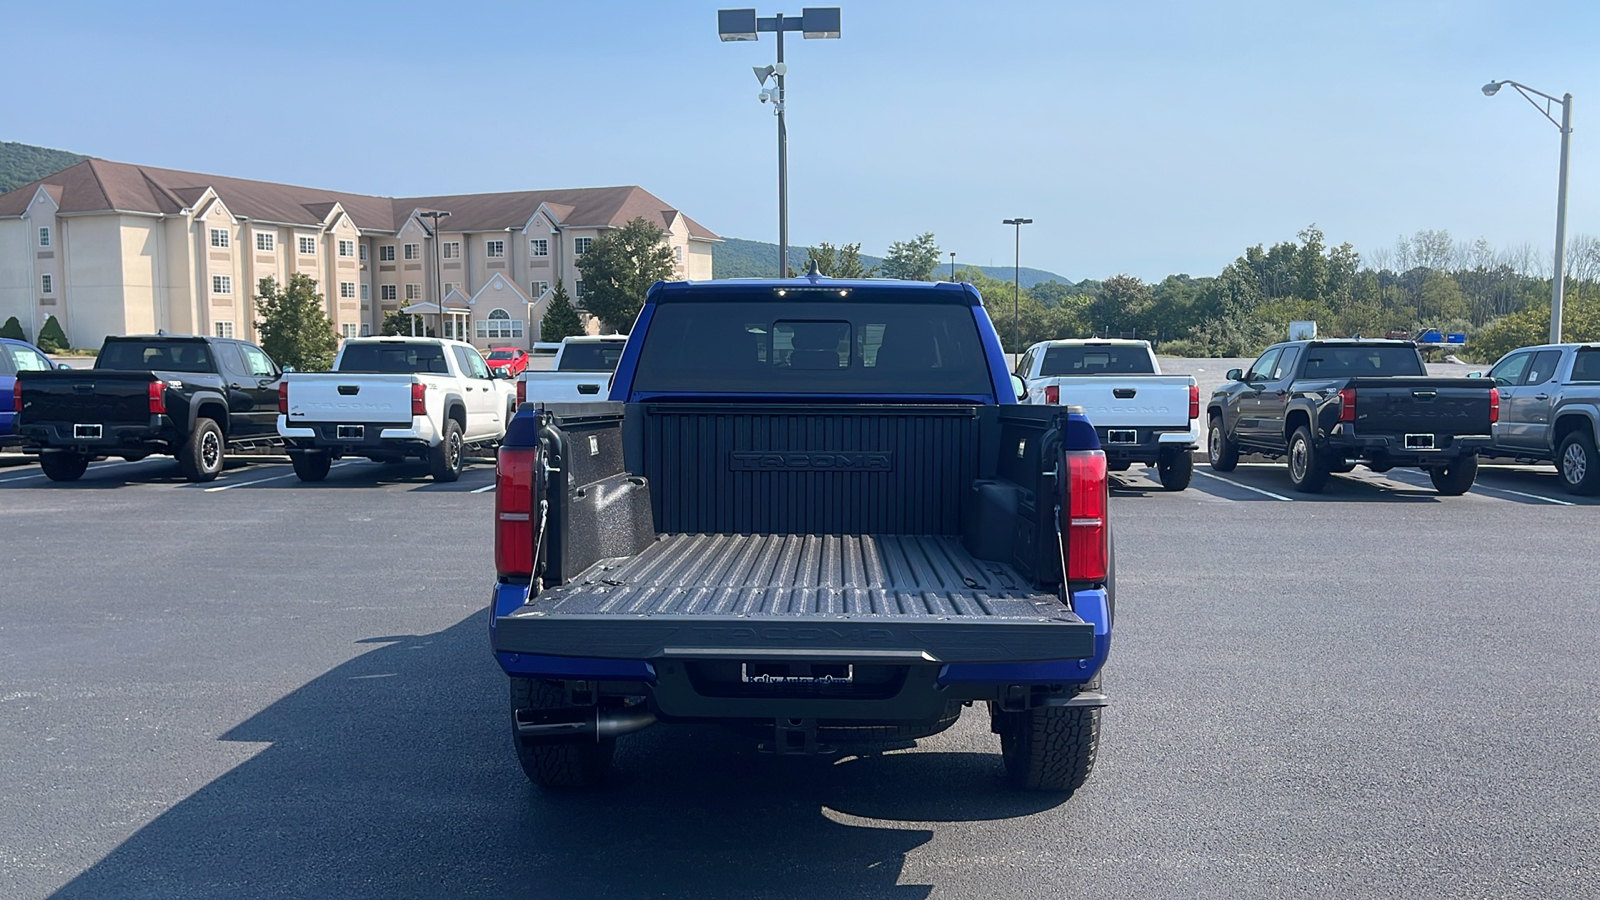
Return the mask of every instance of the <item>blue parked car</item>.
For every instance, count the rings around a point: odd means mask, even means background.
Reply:
[[[16,375],[19,371],[48,370],[57,368],[44,353],[29,343],[12,339],[0,338],[0,447],[21,443],[16,431],[16,411],[18,406],[16,382]]]

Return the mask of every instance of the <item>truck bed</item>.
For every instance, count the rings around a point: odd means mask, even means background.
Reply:
[[[686,658],[867,658],[927,662],[971,662],[1082,658],[1093,654],[1093,626],[1076,617],[1055,593],[1036,591],[1007,564],[973,558],[957,537],[928,535],[800,535],[668,534],[634,557],[602,559],[568,582],[538,595],[530,604],[497,621],[496,650],[517,653],[635,659]]]

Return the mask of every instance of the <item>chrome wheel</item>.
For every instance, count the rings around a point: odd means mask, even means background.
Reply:
[[[1583,446],[1577,442],[1573,442],[1567,448],[1562,457],[1561,463],[1563,479],[1569,484],[1574,485],[1582,483],[1587,475],[1587,455]]]

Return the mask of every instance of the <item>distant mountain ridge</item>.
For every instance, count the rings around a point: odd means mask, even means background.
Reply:
[[[778,248],[776,244],[736,238],[724,238],[724,242],[713,246],[713,272],[715,278],[774,277],[777,272]],[[1040,282],[1056,281],[1070,285],[1074,283],[1063,276],[1044,270],[1022,267],[1017,275],[1022,288],[1027,289]],[[1011,266],[974,266],[963,262],[957,257],[957,269],[972,268],[982,271],[986,276],[1010,282],[1015,272]],[[789,267],[798,272],[804,271],[807,258],[805,246],[791,246]],[[862,254],[861,259],[866,267],[881,266],[883,258]],[[947,258],[938,271],[947,275],[949,268]]]
[[[4,193],[80,162],[88,157],[70,152],[13,142],[0,142],[0,193]]]

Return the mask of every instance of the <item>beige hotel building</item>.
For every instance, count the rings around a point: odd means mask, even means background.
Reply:
[[[415,303],[438,304],[435,285],[442,284],[447,314],[466,329],[465,338],[480,347],[532,345],[554,284],[561,279],[578,306],[584,293],[576,260],[602,232],[641,217],[661,227],[673,254],[677,279],[711,279],[715,234],[638,186],[409,198],[373,197],[89,159],[0,196],[0,322],[15,315],[31,340],[53,314],[74,347],[97,348],[105,336],[169,331],[255,339],[257,284],[269,277],[283,284],[296,272],[315,278],[337,332],[345,337],[378,333],[385,315]],[[435,239],[429,211],[447,211]]]

